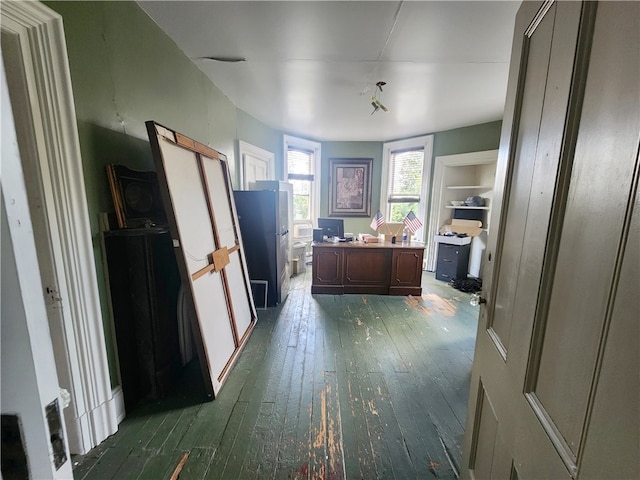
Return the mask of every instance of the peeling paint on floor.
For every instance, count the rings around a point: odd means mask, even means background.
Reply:
[[[451,301],[453,300],[446,299],[434,293],[426,293],[419,297],[409,296],[405,297],[405,303],[410,307],[423,310],[427,315],[431,315],[432,312],[448,317],[456,316],[457,310],[457,306]],[[426,306],[424,302],[428,303]]]
[[[456,315],[457,311],[457,307],[451,301],[441,297],[434,293],[427,293],[422,295],[422,299],[430,303],[433,310],[437,313],[447,317],[452,317]]]
[[[421,303],[421,298],[409,295],[405,299],[405,303],[407,303],[410,307],[415,308],[422,310],[425,314],[430,316],[431,312],[426,306]]]

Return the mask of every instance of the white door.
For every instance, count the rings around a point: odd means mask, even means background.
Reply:
[[[246,190],[251,189],[251,184],[257,181],[264,180],[271,180],[275,179],[274,170],[274,154],[270,152],[243,141],[239,141],[239,151],[241,162],[241,188]]]
[[[540,3],[524,2],[518,15],[498,169],[483,295],[487,303],[481,305],[462,468],[463,475],[472,478],[534,478],[538,479],[639,478],[639,407],[639,239],[638,157],[640,122],[640,4],[636,2],[574,2]]]

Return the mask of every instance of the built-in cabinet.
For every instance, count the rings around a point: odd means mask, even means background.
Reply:
[[[468,267],[468,273],[476,278],[481,276],[484,252],[490,228],[489,222],[491,210],[495,177],[498,150],[486,151],[455,155],[435,157],[434,177],[428,234],[426,245],[426,256],[427,270],[436,271],[438,244],[435,237],[439,229],[448,219],[455,218],[478,220],[482,221],[483,233],[473,238],[470,248]],[[451,201],[463,201],[472,196],[478,196],[484,198],[485,206],[454,206]]]
[[[495,162],[477,165],[446,166],[444,179],[445,185],[443,200],[445,210],[449,211],[449,215],[453,218],[454,214],[459,213],[457,218],[468,217],[482,221],[484,230],[488,230],[489,212],[493,195],[493,184],[495,177]],[[472,196],[478,196],[484,198],[485,206],[453,206],[450,201],[463,201]]]

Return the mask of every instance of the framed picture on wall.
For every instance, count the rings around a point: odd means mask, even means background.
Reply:
[[[332,158],[330,162],[329,187],[329,207],[328,212],[329,216],[346,217],[369,217],[371,209],[371,178],[372,158],[356,158],[352,159]]]

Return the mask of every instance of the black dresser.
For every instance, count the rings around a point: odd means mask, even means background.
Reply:
[[[457,245],[442,243],[438,243],[438,251],[435,278],[444,281],[450,281],[455,278],[460,279],[467,279],[468,269],[470,249],[470,244],[462,245]]]
[[[179,289],[181,282],[169,232],[166,228],[135,228],[109,231],[104,233],[116,339],[122,385],[126,409],[130,409],[140,401],[162,398],[171,388],[182,369],[178,333],[177,306]]]

